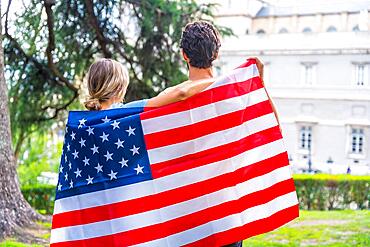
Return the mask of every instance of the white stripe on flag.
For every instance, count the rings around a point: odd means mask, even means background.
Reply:
[[[240,214],[233,214],[220,219],[209,222],[197,227],[181,232],[169,236],[165,238],[159,239],[144,243],[139,244],[134,246],[146,247],[163,246],[163,247],[180,246],[191,243],[217,233],[229,230],[261,219],[266,218],[280,211],[295,205],[298,203],[296,191],[280,196],[266,203],[247,209]],[[171,245],[167,244],[171,242]]]
[[[254,192],[266,189],[279,182],[291,179],[289,167],[285,166],[277,169],[271,172],[255,178],[248,180],[233,187],[230,187],[186,201],[157,209],[119,218],[87,224],[53,229],[51,243],[69,241],[104,236],[140,228],[161,223],[200,211],[229,201],[236,200],[244,196]]]
[[[210,104],[188,110],[170,114],[148,119],[142,120],[142,126],[144,134],[149,134],[193,124],[210,119],[234,112],[244,109],[249,106],[268,100],[268,97],[264,88],[260,88],[244,95],[230,98]]]
[[[254,64],[253,64],[247,67],[239,68],[230,71],[225,75],[220,78],[205,89],[202,91],[206,91],[213,88],[230,84],[237,82],[242,82],[254,77],[259,76],[259,73],[256,65]]]
[[[278,125],[278,123],[274,114],[275,113],[270,113],[247,121],[240,125],[227,129],[216,132],[187,141],[182,142],[161,147],[148,150],[148,154],[150,163],[154,164],[177,158],[182,157],[182,156],[199,152],[236,141],[237,141],[255,133],[259,132]]]
[[[113,188],[102,191],[98,191],[69,197],[59,199],[55,201],[54,214],[57,214],[82,209],[105,205],[118,202],[134,199],[174,189],[191,184],[209,179],[261,161],[279,154],[285,152],[286,148],[283,142],[283,138],[257,147],[230,158],[191,169],[160,178],[129,185]],[[111,195],[108,197],[104,196],[107,194]]]

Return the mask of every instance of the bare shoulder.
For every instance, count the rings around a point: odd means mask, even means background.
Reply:
[[[175,91],[179,89],[181,89],[187,87],[187,85],[191,82],[189,81],[185,81],[181,83],[174,86],[169,87],[164,89],[159,95],[167,94]]]

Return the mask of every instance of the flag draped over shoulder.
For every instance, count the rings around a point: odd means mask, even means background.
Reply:
[[[100,111],[74,111],[69,113],[62,156],[51,231],[51,246],[191,246],[221,246],[275,229],[298,217],[298,203],[285,146],[277,121],[253,60],[249,60],[214,83],[206,89],[186,100],[155,109],[125,108]]]

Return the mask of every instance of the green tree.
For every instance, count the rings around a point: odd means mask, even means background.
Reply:
[[[8,109],[7,90],[4,74],[3,49],[2,44],[1,25],[0,28],[0,138],[0,215],[0,240],[7,236],[14,234],[21,231],[21,226],[27,225],[34,220],[38,219],[42,219],[42,217],[36,213],[24,199],[20,190],[19,185],[14,158],[11,145],[11,137],[9,113]],[[1,2],[0,4],[0,10],[1,8]]]
[[[15,21],[11,23],[13,28],[9,28],[8,17],[5,23],[5,40],[6,72],[10,90],[9,94],[12,129],[15,151],[15,156],[19,157],[22,145],[32,132],[48,128],[56,120],[65,119],[65,110],[81,107],[77,100],[81,92],[81,82],[88,67],[96,57],[104,57],[116,59],[127,65],[130,72],[131,81],[126,98],[129,101],[140,98],[152,97],[160,91],[185,79],[186,70],[180,56],[179,47],[179,42],[181,31],[185,24],[195,19],[212,19],[212,11],[215,6],[211,4],[199,5],[193,0],[174,1],[164,0],[149,0],[145,1],[131,0],[106,0],[102,1],[84,0],[73,0],[63,1],[47,0],[41,1],[31,0]],[[230,29],[220,28],[222,33],[229,34]]]

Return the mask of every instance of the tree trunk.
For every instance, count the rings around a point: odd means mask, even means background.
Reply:
[[[20,190],[16,169],[14,157],[11,145],[11,136],[9,114],[8,108],[7,87],[4,76],[4,66],[2,40],[2,36],[1,34],[2,28],[0,24],[0,240],[13,235],[22,233],[22,227],[32,224],[36,220],[42,219],[42,216],[35,212],[25,200]],[[0,10],[1,8],[1,2],[0,4]]]

